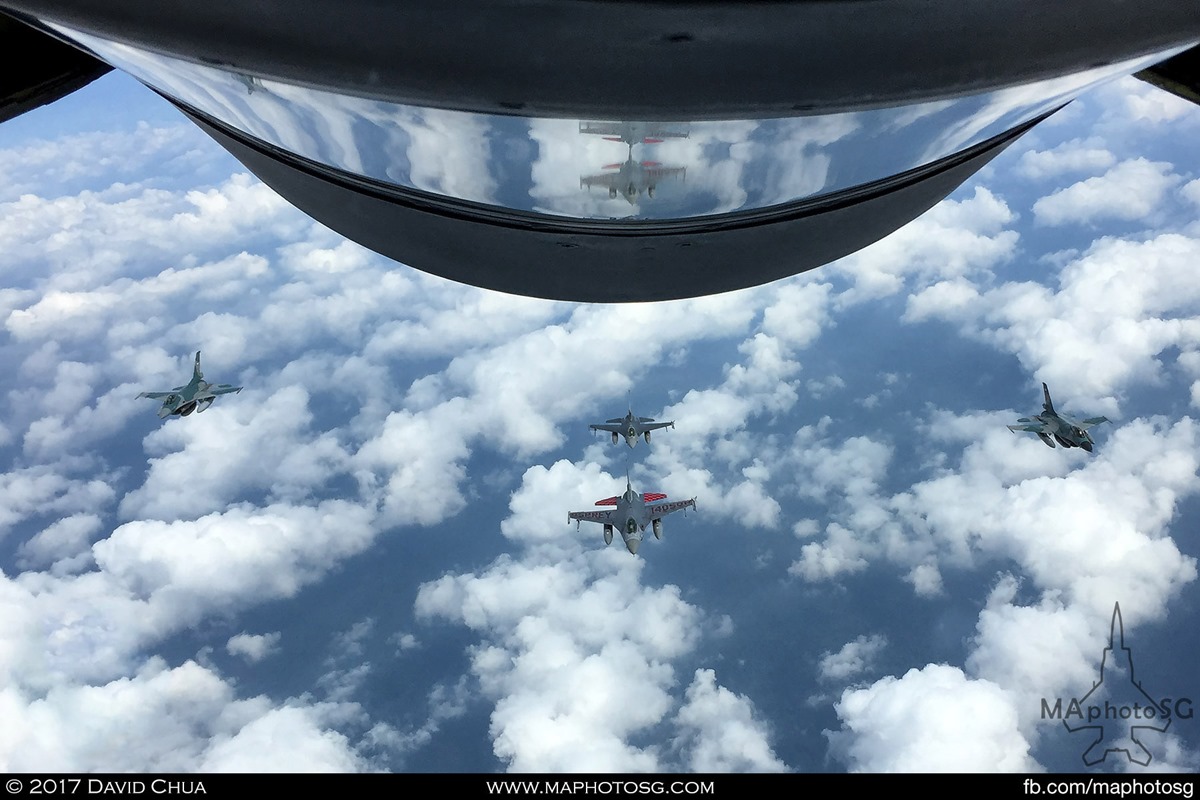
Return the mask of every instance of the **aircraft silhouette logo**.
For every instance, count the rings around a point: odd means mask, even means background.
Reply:
[[[1108,647],[1103,651],[1099,678],[1084,697],[1072,702],[1062,720],[1065,727],[1072,733],[1093,731],[1095,738],[1082,755],[1085,765],[1094,766],[1103,762],[1113,753],[1124,753],[1130,762],[1143,766],[1148,766],[1153,757],[1142,739],[1149,731],[1165,734],[1172,721],[1170,709],[1160,705],[1145,691],[1135,675],[1131,651],[1124,643],[1123,621],[1118,602],[1114,607]],[[1077,716],[1079,720],[1073,725],[1070,718]]]

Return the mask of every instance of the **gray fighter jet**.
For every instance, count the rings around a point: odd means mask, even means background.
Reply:
[[[603,511],[569,512],[569,521],[575,520],[578,528],[581,521],[603,523],[603,533],[606,546],[612,542],[614,527],[619,526],[622,537],[629,552],[636,555],[647,525],[651,525],[656,539],[662,539],[662,517],[675,511],[689,507],[695,508],[695,499],[663,503],[659,502],[667,498],[663,493],[650,493],[640,494],[633,491],[627,478],[627,488],[624,494],[597,501],[596,506],[614,506],[615,508]]]
[[[684,123],[648,122],[634,121],[579,121],[579,134],[598,135],[609,141],[619,141],[630,145],[637,144],[658,144],[669,138],[684,139],[689,137],[689,125]]]
[[[1044,400],[1043,413],[1032,417],[1019,418],[1018,424],[1006,426],[1012,431],[1034,432],[1048,446],[1053,448],[1056,440],[1063,448],[1079,447],[1089,452],[1093,452],[1094,442],[1086,430],[1100,423],[1110,421],[1103,416],[1089,418],[1081,422],[1077,422],[1057,413],[1053,406],[1047,385],[1043,382]]]
[[[655,161],[637,161],[632,154],[631,144],[626,162],[604,165],[603,170],[616,170],[580,177],[580,187],[589,189],[594,186],[607,188],[610,198],[615,198],[619,195],[631,204],[635,204],[639,196],[644,193],[653,200],[658,183],[664,180],[685,177],[687,167],[679,166],[665,166]]]
[[[168,392],[141,392],[137,398],[163,399],[163,403],[157,413],[160,418],[176,415],[181,417],[190,415],[193,411],[202,412],[210,406],[217,396],[230,393],[240,393],[243,387],[237,387],[227,384],[212,384],[205,381],[200,366],[200,351],[197,350],[192,379],[188,384],[174,388]]]
[[[631,448],[635,446],[640,435],[649,444],[651,440],[650,431],[669,427],[674,429],[674,421],[664,422],[655,422],[652,418],[640,417],[635,416],[630,408],[625,418],[610,419],[601,424],[593,424],[588,427],[592,430],[610,432],[613,444],[617,444],[619,435],[624,435],[627,443]]]

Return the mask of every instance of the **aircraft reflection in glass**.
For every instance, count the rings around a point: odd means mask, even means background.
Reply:
[[[240,393],[243,387],[237,387],[227,384],[212,384],[205,381],[200,366],[200,351],[196,352],[192,379],[186,385],[174,388],[168,392],[141,392],[137,398],[162,399],[163,402],[157,414],[162,419],[172,415],[187,416],[194,411],[200,413],[207,409],[219,395],[231,393]]]
[[[662,517],[675,511],[690,507],[695,508],[695,499],[665,503],[658,502],[665,499],[667,495],[660,493],[638,493],[633,490],[627,478],[627,488],[624,494],[596,501],[596,506],[615,506],[614,509],[601,511],[569,512],[569,521],[575,520],[578,528],[581,521],[602,523],[605,545],[611,544],[615,526],[619,525],[622,538],[629,552],[636,556],[646,527],[651,524],[655,539],[662,539]]]
[[[1006,426],[1013,432],[1034,432],[1048,447],[1055,448],[1055,440],[1064,448],[1079,447],[1089,452],[1093,452],[1094,442],[1086,430],[1100,423],[1110,421],[1103,416],[1089,418],[1081,422],[1076,422],[1067,417],[1058,414],[1054,409],[1047,385],[1043,382],[1044,402],[1044,413],[1031,417],[1023,417],[1018,420],[1019,424]]]
[[[253,4],[177,8],[166,15],[144,0],[114,0],[71,15],[49,0],[0,0],[0,7],[21,6],[32,22],[137,78],[165,97],[290,203],[339,233],[403,264],[461,282],[509,293],[579,302],[647,302],[713,294],[758,285],[828,264],[889,234],[935,205],[1033,126],[1091,86],[1138,71],[1195,45],[1200,20],[1174,0],[1145,0],[1132,17],[1121,4],[1017,2],[1038,10],[1035,22],[1003,2],[967,12],[947,0],[912,29],[919,0],[875,4],[864,14],[856,2],[755,4],[734,14],[717,4],[564,4],[533,0],[555,12],[523,16],[522,40],[533,24],[547,41],[569,33],[576,45],[548,76],[544,56],[511,49],[512,38],[473,21],[465,39],[452,13],[432,10],[428,18],[378,3],[351,3],[352,12],[301,2],[308,14],[246,13]],[[619,80],[588,94],[612,53],[577,31],[618,16],[642,32],[625,43],[648,56],[666,40],[676,58],[638,58],[640,91]],[[608,186],[612,199],[582,193],[575,164],[603,164],[580,133],[626,143],[628,159],[593,180]],[[687,122],[687,138],[677,137],[679,123],[591,123],[597,118],[643,120],[659,116]],[[740,57],[711,82],[706,68],[735,53]],[[397,63],[396,38],[409,40],[414,59]],[[473,66],[515,60],[530,68],[500,71]],[[699,37],[681,31],[695,23],[708,31]],[[654,203],[632,203],[658,186]],[[888,55],[860,57],[882,43]],[[834,24],[850,13],[863,25]],[[460,49],[474,58],[446,57]]]
[[[660,180],[685,176],[686,168],[677,166],[669,167],[654,161],[634,161],[631,145],[625,162],[606,165],[602,169],[617,171],[601,173],[589,176],[581,176],[580,181],[581,188],[597,186],[606,187],[610,198],[615,198],[619,195],[632,205],[640,194],[645,193],[647,197],[653,198],[655,189]]]
[[[690,125],[675,123],[628,121],[579,121],[579,134],[597,135],[611,141],[619,141],[630,145],[642,143],[649,144],[657,144],[669,139],[685,139],[689,137]]]
[[[638,197],[643,194],[652,199],[658,182],[666,179],[685,178],[687,168],[680,166],[664,166],[658,161],[634,159],[633,146],[658,144],[670,138],[679,139],[688,138],[689,128],[686,124],[658,123],[631,121],[598,122],[594,121],[579,121],[579,133],[586,135],[597,135],[607,140],[623,142],[628,146],[625,162],[605,165],[603,169],[613,171],[580,177],[580,188],[590,189],[595,186],[607,188],[610,199],[621,195],[630,205],[635,205]]]

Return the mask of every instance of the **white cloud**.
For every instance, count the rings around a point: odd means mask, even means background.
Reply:
[[[1095,173],[1108,169],[1116,163],[1116,158],[1112,152],[1104,147],[1096,140],[1085,140],[1076,139],[1057,146],[1049,150],[1030,150],[1023,153],[1016,167],[1018,173],[1027,178],[1037,180],[1056,177],[1066,173],[1078,172]]]
[[[70,478],[44,465],[10,471],[0,476],[0,536],[22,520],[50,515],[69,515],[99,512],[112,501],[116,493],[101,477],[89,480]]]
[[[1140,126],[1190,122],[1194,124],[1196,120],[1194,104],[1167,91],[1129,76],[1102,90],[1108,115],[1117,119],[1125,126]]]
[[[966,286],[949,287],[935,286],[911,298],[905,319],[911,321],[938,317],[960,322],[964,332],[1017,355],[1027,369],[1054,387],[1069,386],[1080,399],[1118,392],[1132,380],[1157,380],[1160,367],[1159,354],[1173,346],[1189,352],[1200,344],[1200,289],[1193,277],[1194,265],[1200,262],[1200,239],[1164,232],[1142,242],[1103,237],[1061,269],[1057,293],[1035,282],[1009,283],[982,292]]]
[[[973,195],[960,201],[945,200],[917,219],[876,243],[825,268],[853,279],[854,286],[837,297],[837,305],[844,306],[899,293],[910,274],[920,283],[984,274],[1013,257],[1019,237],[1017,232],[1008,228],[1017,218],[1004,201],[983,187],[977,187]]]
[[[745,696],[736,694],[717,684],[714,671],[701,668],[695,672],[693,681],[686,691],[686,700],[676,716],[676,723],[683,732],[676,742],[687,755],[687,766],[693,772],[787,772],[787,766],[777,758],[770,746],[763,721],[756,716],[752,703]]]
[[[960,669],[944,665],[929,665],[919,670],[911,669],[902,678],[886,677],[866,688],[846,691],[835,707],[845,730],[830,735],[832,747],[854,772],[1037,772],[1038,766],[1029,754],[1030,744],[1019,731],[1017,710],[1003,690],[989,681],[968,678]]]
[[[836,653],[827,652],[823,653],[818,663],[818,675],[821,680],[844,682],[856,678],[863,673],[874,669],[874,662],[887,643],[887,638],[879,634],[862,635],[847,643]]]
[[[328,728],[334,706],[274,706],[264,698],[235,700],[232,687],[213,672],[190,661],[173,669],[154,659],[132,676],[93,686],[62,686],[32,698],[11,684],[0,690],[0,706],[8,723],[0,734],[0,768],[8,772],[217,772],[224,771],[338,772],[360,770],[364,765],[345,738]]]
[[[126,523],[92,548],[102,573],[135,596],[147,600],[145,625],[156,624],[167,630],[181,623],[173,620],[195,620],[198,614],[257,600],[289,597],[330,568],[334,563],[367,547],[374,535],[371,511],[344,501],[328,501],[316,507],[277,505],[254,511],[236,507],[188,521],[164,522],[143,519]]]
[[[281,635],[278,631],[264,634],[253,634],[243,633],[231,637],[226,644],[226,649],[229,654],[240,656],[251,663],[256,663],[277,652]]]
[[[260,388],[258,401],[235,394],[219,398],[208,411],[185,418],[170,418],[146,438],[146,448],[153,456],[143,485],[125,496],[120,505],[122,516],[167,519],[190,518],[217,511],[249,496],[252,490],[280,500],[304,500],[336,474],[347,469],[348,456],[333,433],[316,433],[311,430],[313,420],[307,391],[299,386],[287,386],[266,397]]]
[[[1168,191],[1180,181],[1179,177],[1171,173],[1172,165],[1164,162],[1151,162],[1142,157],[1121,162],[1103,175],[1081,181],[1037,201],[1032,208],[1037,223],[1054,226],[1075,223],[1088,223],[1105,219],[1143,220],[1159,208]]]
[[[648,730],[670,718],[677,701],[671,694],[677,683],[672,662],[692,650],[707,626],[717,633],[725,628],[719,620],[709,624],[698,609],[683,601],[676,586],[651,587],[641,584],[644,560],[597,544],[598,536],[584,540],[561,532],[564,515],[545,506],[547,498],[568,507],[612,488],[594,465],[581,468],[560,461],[550,469],[531,467],[511,501],[512,515],[501,525],[503,534],[526,545],[519,559],[504,555],[479,573],[448,575],[420,587],[415,608],[420,618],[457,620],[479,633],[483,641],[472,649],[471,668],[485,694],[496,703],[490,721],[495,753],[514,771],[657,771],[670,767],[663,749],[638,743]],[[773,769],[779,767],[745,698],[739,698],[716,686],[711,677],[699,673],[678,720],[691,764],[725,764],[737,769]],[[739,722],[736,728],[721,731],[710,724],[713,705],[727,708]]]
[[[65,560],[75,561],[77,557],[87,553],[91,537],[100,531],[103,523],[97,514],[77,513],[57,520],[23,543],[18,549],[20,564],[23,568],[42,566]],[[65,566],[78,566],[76,562]]]

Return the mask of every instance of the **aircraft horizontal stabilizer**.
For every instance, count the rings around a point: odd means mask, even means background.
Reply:
[[[619,498],[616,496],[611,497],[600,500],[595,503],[596,506],[616,506]]]

